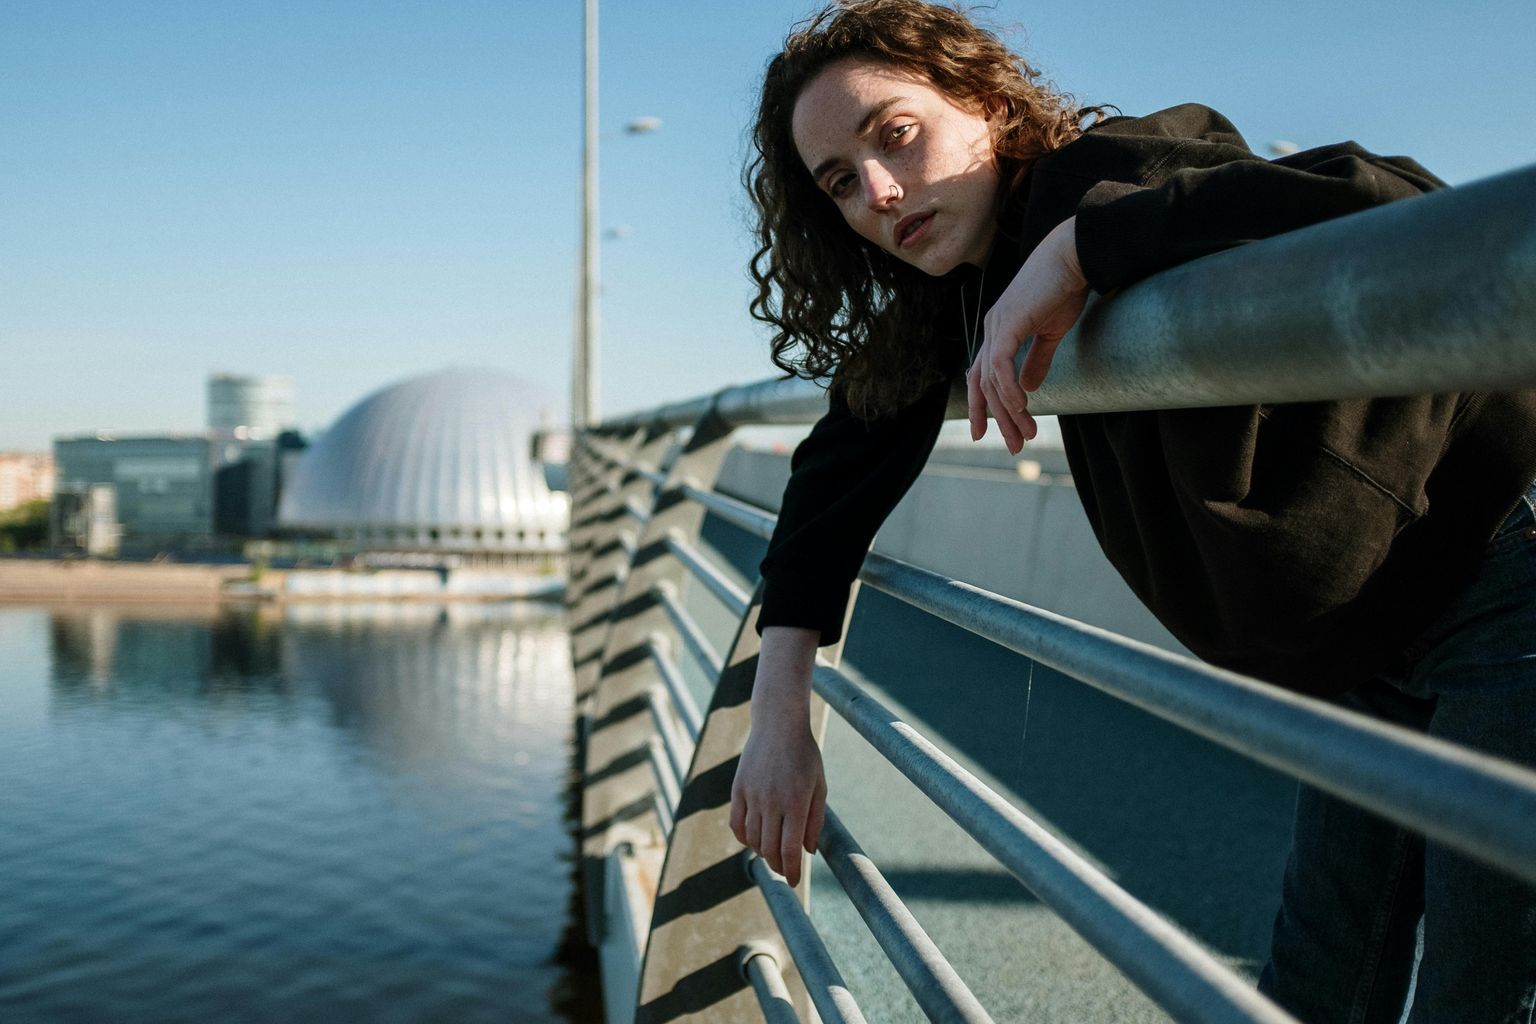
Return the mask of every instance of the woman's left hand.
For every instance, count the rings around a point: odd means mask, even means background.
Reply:
[[[1069,218],[1051,231],[1029,257],[985,318],[984,340],[966,377],[971,437],[977,441],[986,433],[988,413],[997,421],[1009,451],[1017,455],[1025,440],[1033,439],[1038,429],[1027,408],[1027,393],[1038,389],[1046,376],[1056,348],[1081,315],[1089,290],[1076,252],[1074,218]],[[1014,359],[1022,343],[1033,335],[1021,372],[1015,377]]]

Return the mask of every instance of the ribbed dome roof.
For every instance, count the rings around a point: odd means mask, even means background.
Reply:
[[[343,534],[409,532],[446,544],[450,530],[457,539],[504,539],[510,544],[524,534],[532,547],[555,546],[568,518],[566,496],[549,491],[540,468],[530,459],[530,443],[544,400],[538,389],[504,373],[485,370],[449,370],[406,380],[373,393],[349,409],[304,453],[294,474],[285,484],[278,517],[282,526]]]

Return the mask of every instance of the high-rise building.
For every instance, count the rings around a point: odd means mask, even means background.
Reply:
[[[278,376],[249,376],[226,374],[214,374],[209,377],[207,385],[208,430],[216,439],[271,440],[293,425],[293,384],[289,378]]]

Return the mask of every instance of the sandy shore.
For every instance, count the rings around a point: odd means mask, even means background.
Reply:
[[[226,582],[249,577],[250,567],[245,565],[195,565],[171,563],[128,563],[70,560],[0,559],[0,603],[68,601],[151,603],[181,603],[220,600]]]
[[[434,603],[449,601],[496,602],[516,598],[560,600],[560,579],[541,576],[504,580],[492,573],[492,585],[475,585],[476,570],[455,571],[456,586],[444,586],[437,574],[418,570],[380,570],[363,574],[328,569],[268,570],[258,584],[252,582],[250,565],[211,565],[168,563],[122,563],[109,561],[0,559],[0,604],[71,602],[117,604],[192,604],[223,601],[252,602],[416,601]]]

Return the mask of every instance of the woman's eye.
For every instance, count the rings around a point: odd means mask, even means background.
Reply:
[[[846,195],[854,180],[854,176],[850,174],[845,174],[834,177],[829,183],[828,188],[829,194],[835,198],[841,198]]]
[[[915,123],[906,123],[894,126],[887,132],[887,142],[892,143],[897,142],[910,133],[910,130],[916,127]]]

